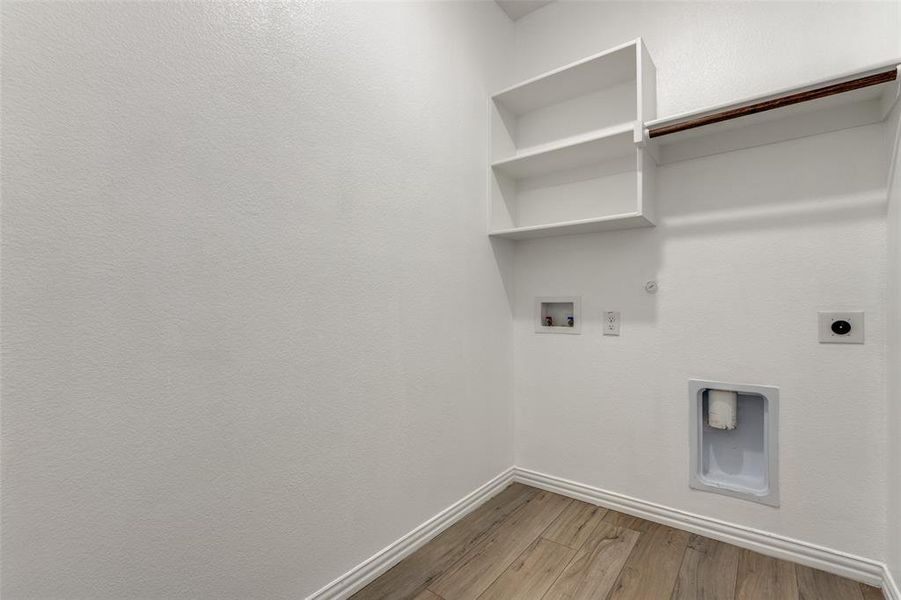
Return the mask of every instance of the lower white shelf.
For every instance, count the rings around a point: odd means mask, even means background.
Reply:
[[[633,145],[628,155],[611,158],[604,157],[593,163],[548,173],[543,171],[533,175],[527,170],[515,179],[493,167],[491,175],[489,235],[495,237],[517,239],[596,232],[654,226],[653,193],[655,163],[644,149]]]
[[[523,239],[596,232],[645,227],[651,227],[655,225],[647,216],[637,213],[629,213],[603,217],[529,226],[517,227],[490,231],[489,236],[494,237],[512,239]]]

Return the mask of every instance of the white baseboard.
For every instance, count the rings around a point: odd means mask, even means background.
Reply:
[[[805,565],[875,586],[882,586],[889,600],[901,600],[895,586],[894,597],[889,590],[893,585],[885,565],[879,562],[782,536],[694,514],[530,470],[516,467],[514,471],[514,480],[532,486],[695,533],[778,558]]]
[[[886,600],[901,600],[901,589],[898,585],[887,565],[884,565],[883,582],[882,590]]]
[[[330,583],[308,596],[305,600],[334,600],[345,599],[362,588],[429,541],[445,529],[497,494],[513,481],[514,467],[510,467],[463,498],[440,512],[405,535]]]
[[[519,467],[511,467],[335,580],[308,596],[305,600],[343,600],[362,588],[454,523],[498,493],[514,481],[695,533],[778,558],[805,565],[875,586],[880,586],[887,600],[901,600],[901,592],[886,564],[798,540],[702,516]]]

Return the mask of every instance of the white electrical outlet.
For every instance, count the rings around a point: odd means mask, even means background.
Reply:
[[[621,318],[621,313],[617,311],[604,311],[604,326],[603,335],[614,336],[620,336]]]

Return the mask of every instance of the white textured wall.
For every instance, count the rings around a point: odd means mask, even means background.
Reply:
[[[885,162],[882,128],[874,126],[674,164],[659,169],[659,228],[520,242],[515,255],[516,464],[700,514],[879,559],[885,559],[887,486],[885,379]],[[553,3],[517,23],[518,76],[525,77],[642,35],[658,68],[658,103],[661,116],[723,102],[898,56],[898,4],[676,3]],[[688,378],[700,378],[774,385],[781,389],[781,509],[688,489]],[[530,321],[534,295],[582,295],[583,336],[534,335]],[[861,347],[817,344],[817,310],[863,309],[867,314],[867,343]],[[604,309],[622,310],[622,337],[601,337],[600,316]],[[647,279],[658,279],[661,292],[651,297],[641,289]]]
[[[414,4],[4,3],[2,92],[3,516],[2,596],[6,600],[33,598],[299,598],[323,585],[512,464],[510,308],[495,255],[485,234],[486,94],[510,80],[499,68],[513,42],[512,25],[493,3]]]
[[[511,388],[514,355],[517,378],[517,464],[667,504],[881,559],[885,550],[886,475],[899,464],[885,458],[885,228],[874,127],[662,168],[661,226],[657,229],[524,242],[516,250],[515,289],[506,290],[499,271],[512,264],[509,245],[491,246],[485,237],[486,94],[512,82],[642,34],[658,66],[661,116],[809,79],[898,55],[897,4],[555,3],[511,25],[493,3],[377,4],[2,3],[3,513],[2,597],[7,598],[297,598],[339,575],[512,463]],[[782,510],[687,490],[687,377],[734,379],[782,387]],[[533,336],[529,319],[533,295],[583,294],[584,336]],[[818,346],[814,334],[816,309],[860,307],[868,311],[868,343],[863,347]],[[598,319],[604,307],[623,310],[623,337],[601,338]],[[645,296],[640,285],[653,276],[662,284],[658,296]],[[511,331],[507,292],[515,294],[515,332]],[[512,47],[520,60],[516,73],[504,68]]]
[[[872,63],[897,58],[901,52],[899,29],[900,2],[803,2],[777,1],[727,2],[638,1],[610,2],[559,0],[517,21],[516,51],[519,78],[532,76],[640,36],[644,38],[657,69],[658,115],[662,117],[714,105],[824,77]]]
[[[901,103],[894,108],[891,122],[895,127],[889,131],[888,148],[892,152],[893,168],[889,185],[888,228],[888,274],[887,331],[888,343],[887,366],[887,380],[889,420],[889,459],[888,464],[889,492],[888,523],[886,530],[889,539],[888,562],[896,584],[901,585]]]

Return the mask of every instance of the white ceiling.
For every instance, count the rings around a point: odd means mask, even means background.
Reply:
[[[516,20],[552,2],[554,0],[494,0],[512,20]]]

